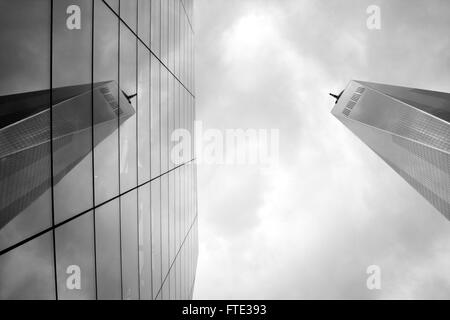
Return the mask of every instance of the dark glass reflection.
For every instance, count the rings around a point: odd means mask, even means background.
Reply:
[[[56,133],[64,127],[70,127],[70,132],[57,139],[53,139],[53,163],[55,184],[54,189],[54,199],[55,223],[61,222],[76,214],[91,209],[93,204],[92,161],[92,101],[89,93],[80,98],[63,103],[58,103],[59,97],[54,95],[52,104],[53,120],[53,132]],[[80,29],[72,30],[67,27],[67,8],[74,2],[70,0],[54,1],[53,10],[53,63],[52,86],[56,88],[79,85],[84,85],[88,91],[92,76],[92,3],[88,0],[82,0],[75,2],[81,11],[82,17]],[[71,162],[76,163],[69,172],[66,165]],[[58,177],[62,171],[66,171],[64,177]]]
[[[190,2],[174,0],[81,0],[77,1],[22,0],[2,2],[2,37],[0,85],[0,251],[52,227],[52,209],[58,227],[0,256],[0,299],[163,299],[186,298],[192,295],[194,245],[192,234],[181,248],[195,211],[192,171],[186,167],[167,173],[173,166],[170,160],[170,134],[181,125],[192,130],[193,99],[154,54],[161,56],[170,70],[179,74],[183,69],[185,86],[192,74],[190,50],[192,43],[183,4],[189,6]],[[81,8],[81,29],[67,29],[68,8],[72,4]],[[143,44],[130,29],[142,38]],[[180,57],[185,61],[181,69]],[[153,55],[145,45],[153,49]],[[125,20],[121,23],[118,14]]]
[[[49,91],[50,85],[50,0],[25,0],[23,1],[3,1],[1,5],[2,15],[0,34],[2,45],[0,52],[0,215],[0,251],[43,230],[51,225],[51,192],[50,121],[49,113],[39,118],[39,122],[32,122],[27,125],[16,125],[19,121],[49,110],[51,104]],[[40,139],[48,142],[37,145],[27,143],[27,137]],[[38,137],[35,129],[41,129]]]
[[[88,213],[60,227],[55,231],[56,251],[57,276],[58,292],[58,299],[65,300],[91,300],[96,298],[95,287],[94,228],[94,218],[92,213]]]
[[[119,191],[119,179],[118,126],[118,105],[113,105],[114,119],[94,128],[94,141],[98,143],[94,150],[94,170],[95,204],[98,205],[118,195]],[[118,58],[119,54],[118,49],[119,23],[118,19],[102,1],[94,1],[94,74],[94,82],[107,81],[114,81],[118,82]],[[94,100],[94,119],[101,116],[97,103]],[[117,86],[114,92],[108,93],[117,96],[119,95],[119,87]]]
[[[137,191],[135,190],[121,197],[121,228],[122,272],[122,281],[123,299],[128,300],[134,300],[139,299],[139,287],[138,274],[139,270],[138,261],[138,223],[137,200]]]
[[[116,199],[106,204],[95,210],[96,232],[96,252],[97,274],[97,289],[98,299],[111,300],[121,299],[122,295],[121,288],[120,231],[120,220],[119,201]]]
[[[54,275],[53,248],[52,232],[49,232],[1,256],[0,257],[0,300],[23,299],[55,299]]]
[[[91,144],[84,145],[84,147],[74,148],[70,146],[71,136],[74,132],[83,132],[90,131],[91,122],[86,120],[85,113],[78,111],[78,106],[93,99],[97,107],[97,116],[94,120],[94,127],[101,126],[108,122],[115,121],[116,116],[112,104],[117,105],[119,100],[123,100],[122,120],[125,120],[133,115],[135,111],[122,94],[118,97],[108,93],[117,91],[117,83],[111,82],[94,84],[94,90],[92,94],[91,85],[83,85],[59,88],[53,90],[54,105],[53,110],[53,133],[54,153],[60,155],[58,165],[54,167],[54,176],[53,180],[56,186],[65,178],[72,175],[74,170],[89,154]],[[3,145],[3,151],[5,159],[12,156],[16,159],[22,157],[31,156],[26,161],[16,163],[14,167],[9,167],[5,174],[10,176],[9,182],[14,185],[21,181],[22,190],[5,202],[7,206],[3,209],[7,214],[1,216],[1,225],[6,225],[18,215],[21,209],[28,205],[32,204],[29,208],[35,208],[33,201],[40,198],[47,179],[40,171],[27,173],[34,176],[33,183],[23,179],[23,166],[38,166],[42,160],[38,157],[47,157],[32,152],[46,147],[50,143],[47,132],[38,125],[50,116],[50,110],[46,109],[19,121],[4,128],[3,133],[10,137]],[[95,141],[96,145],[106,138],[110,132],[105,132]],[[24,94],[22,98],[26,102],[30,94]],[[93,184],[88,182],[87,190]],[[89,196],[86,203],[91,203]],[[63,218],[57,217],[57,222]],[[60,194],[55,191],[55,196]],[[21,134],[13,134],[17,131]]]

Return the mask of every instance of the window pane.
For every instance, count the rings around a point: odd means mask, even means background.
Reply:
[[[167,31],[168,35],[167,39],[168,43],[167,49],[168,47],[168,67],[173,73],[174,69],[174,35],[175,37],[174,30],[175,24],[174,19],[175,17],[174,12],[175,6],[174,2],[179,0],[168,0],[168,33]]]
[[[183,11],[180,1],[175,1],[174,6],[175,4],[175,13],[174,24],[175,22],[174,31],[174,54],[173,52],[174,58],[174,73],[179,79],[179,52],[180,44],[179,46],[180,36],[180,13],[182,9]]]
[[[140,39],[149,47],[150,47],[150,25],[151,5],[151,1],[149,0],[138,0],[138,34]]]
[[[161,120],[160,122],[161,130],[161,174],[167,173],[168,169],[168,72],[163,66],[161,69],[161,105],[160,109],[161,115]]]
[[[185,291],[186,285],[186,281],[185,256],[185,248],[183,245],[180,257],[180,267],[181,273],[180,271],[181,277],[180,296],[181,299],[184,300],[186,299]]]
[[[92,213],[88,213],[68,223],[55,230],[56,248],[57,276],[58,290],[58,299],[64,300],[95,299],[95,274],[94,251],[94,238],[93,217]]]
[[[160,58],[163,63],[167,66],[168,61],[167,56],[168,58],[168,1],[166,0],[162,0],[161,3],[161,45]]]
[[[175,97],[174,93],[175,79],[169,72],[168,75],[168,129],[168,162],[170,171],[175,167],[175,163],[172,158],[171,154],[174,144],[171,136],[174,130],[175,122],[175,113],[174,115],[175,107]]]
[[[150,52],[146,47],[139,42],[138,49],[138,66],[139,64],[138,73],[138,106],[138,168],[139,184],[140,184],[150,181],[150,103]]]
[[[122,265],[123,297],[126,300],[135,300],[139,299],[138,266],[138,234],[137,191],[135,190],[121,197],[121,221]]]
[[[180,191],[181,209],[180,222],[181,242],[183,242],[186,235],[186,187],[185,170],[186,166],[182,166],[180,169],[180,176],[181,182]]]
[[[169,295],[170,290],[169,286],[170,284],[169,282],[170,280],[168,276],[165,282],[164,281],[163,287],[161,291],[162,300],[169,300],[170,296]]]
[[[161,28],[161,14],[160,16],[161,8],[161,0],[151,0],[151,48],[154,53],[159,57],[160,56]]]
[[[180,168],[179,168],[174,171],[175,183],[174,190],[175,214],[174,218],[175,232],[175,252],[178,252],[180,247],[181,241],[181,216],[181,208],[182,210],[180,195]]]
[[[119,201],[116,199],[95,210],[96,228],[96,251],[97,273],[97,289],[98,299],[114,300],[121,299],[122,295],[121,288],[121,271],[120,248],[120,220]]]
[[[52,104],[53,148],[53,169],[55,222],[59,223],[79,213],[91,209],[93,204],[92,177],[92,97],[91,90],[92,68],[92,3],[88,0],[80,0],[75,2],[71,0],[54,1],[53,10],[53,100]],[[66,11],[74,2],[80,8],[82,20],[79,29],[68,29],[67,24],[68,15]]]
[[[168,272],[169,264],[169,230],[168,207],[168,201],[169,203],[168,194],[168,176],[167,174],[161,177],[161,239],[162,269],[162,273],[163,281],[166,276]]]
[[[137,18],[137,0],[121,0],[120,3],[120,16],[123,21],[134,31],[132,32],[136,32]]]
[[[176,276],[175,297],[178,300],[182,299],[181,298],[181,284],[182,280],[181,275],[181,270],[180,255],[178,255],[175,264],[175,269],[176,273],[175,278]]]
[[[0,52],[0,216],[0,251],[43,230],[51,225],[51,190],[50,123],[50,18],[50,0],[25,0],[23,1],[2,1],[1,9],[3,13],[1,20],[0,37],[2,41]],[[33,136],[32,140],[26,137]]]
[[[132,116],[124,111],[125,105],[120,104],[121,111],[120,116],[120,122],[121,124],[119,132],[120,138],[120,189],[122,193],[127,191],[137,186],[136,136],[136,98],[132,98],[130,102],[134,110]],[[135,36],[121,22],[120,31],[120,88],[123,93],[129,96],[135,95],[137,90],[136,83],[136,59],[137,41]]]
[[[104,0],[117,14],[119,11],[119,0]],[[98,0],[97,2],[99,2]]]
[[[53,250],[53,241],[52,232],[49,232],[1,256],[0,257],[0,300],[33,299],[55,299],[54,277]]]
[[[119,178],[118,129],[118,98],[119,94],[118,81],[118,46],[119,24],[118,19],[102,1],[94,1],[95,6],[94,11],[95,16],[94,37],[94,83],[104,86],[98,90],[94,90],[94,145],[95,143],[94,155],[95,201],[96,205],[100,204],[118,195],[119,191]],[[109,104],[105,97],[111,97]]]
[[[183,11],[182,11],[180,23],[180,79],[183,84],[185,84],[185,73],[186,61],[185,57],[186,39],[186,16]]]
[[[176,253],[175,232],[175,197],[174,193],[175,189],[174,185],[175,181],[175,172],[171,171],[168,176],[169,183],[168,190],[169,193],[168,198],[169,202],[168,206],[169,232],[169,245],[170,243],[169,252],[169,267],[173,261]]]
[[[170,300],[175,300],[176,290],[175,270],[175,269],[176,268],[174,268],[170,270],[169,278],[170,288]]]
[[[147,184],[138,190],[139,206],[139,263],[140,285],[140,298],[144,300],[152,299],[151,274],[152,268],[151,261],[151,217],[150,194],[150,184]]]
[[[161,285],[161,225],[160,202],[160,178],[151,182],[151,214],[152,236],[152,279],[153,297],[157,298]]]
[[[155,178],[159,176],[161,171],[160,168],[160,159],[161,155],[160,150],[160,63],[152,54],[151,59],[151,179]]]

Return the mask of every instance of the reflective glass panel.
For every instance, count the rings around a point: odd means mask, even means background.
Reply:
[[[49,0],[25,0],[23,1],[2,1],[1,6],[2,15],[0,33],[2,41],[0,53],[0,195],[0,251],[43,230],[51,225],[51,188],[50,107],[50,42],[51,32],[50,27],[51,13]]]
[[[134,300],[139,299],[139,288],[138,273],[139,269],[138,264],[138,223],[137,200],[137,191],[134,190],[121,197],[121,228],[122,262],[122,273],[123,299],[128,300]]]
[[[122,295],[121,288],[120,232],[120,221],[119,200],[117,199],[106,204],[95,210],[96,244],[97,281],[97,289],[98,299],[105,300],[114,300],[121,299]]]
[[[155,178],[159,176],[161,171],[160,164],[161,159],[160,134],[160,67],[160,63],[152,54],[151,59],[151,179]]]
[[[64,300],[95,299],[96,297],[95,281],[94,236],[94,219],[92,213],[88,213],[60,227],[55,231],[56,251],[57,278],[58,290],[58,299]]]
[[[139,184],[140,184],[150,181],[150,143],[151,145],[150,136],[150,52],[143,44],[139,42],[138,47],[138,94],[137,98],[138,120],[138,172]]]
[[[165,278],[168,272],[169,264],[169,216],[168,207],[169,203],[168,192],[169,185],[168,184],[168,174],[161,176],[161,235],[162,273],[163,279]]]
[[[104,2],[106,2],[112,9],[112,10],[118,14],[119,12],[119,0],[104,0]]]
[[[53,240],[52,231],[41,236],[1,256],[0,257],[0,300],[10,300],[23,299],[27,300],[44,299],[55,299],[55,290],[53,254]]]
[[[161,0],[151,0],[151,48],[154,53],[159,57],[160,56],[161,34],[161,14],[160,16],[161,8]]]
[[[160,178],[151,182],[151,215],[152,237],[152,280],[153,296],[155,299],[158,295],[161,285],[161,218],[161,208],[160,203],[161,199],[160,186]]]
[[[140,286],[140,298],[144,300],[152,299],[151,274],[152,268],[151,261],[151,226],[150,183],[138,189],[139,213],[139,264]]]
[[[119,191],[119,148],[118,130],[119,118],[118,120],[119,109],[118,64],[119,50],[118,52],[119,28],[119,20],[102,1],[94,1],[94,13],[95,17],[94,22],[94,83],[103,84],[98,90],[94,90],[94,144],[95,144],[94,155],[95,204],[98,205],[118,195]]]
[[[161,69],[161,96],[160,113],[161,119],[160,123],[161,137],[160,135],[161,140],[160,145],[161,143],[161,174],[167,173],[168,169],[168,160],[169,162],[168,155],[168,72],[163,66]]]
[[[150,26],[151,4],[151,0],[138,0],[138,35],[141,40],[149,47],[150,47]]]
[[[136,122],[137,98],[132,96],[137,93],[136,79],[137,55],[136,57],[137,47],[137,39],[125,25],[121,23],[120,28],[120,79],[119,84],[121,92],[125,95],[130,97],[128,102],[120,103],[120,127],[119,131],[120,139],[120,189],[122,193],[127,191],[137,186],[137,156],[136,152],[137,142]],[[130,103],[132,107],[131,114],[125,111]]]
[[[132,31],[136,33],[137,19],[137,9],[138,7],[137,2],[138,0],[120,0],[120,16],[123,21],[130,27]]]
[[[61,0],[53,3],[53,58],[52,79],[53,93],[52,98],[53,172],[55,223],[59,223],[77,214],[92,208],[93,198],[92,159],[92,40],[92,2],[88,0]]]

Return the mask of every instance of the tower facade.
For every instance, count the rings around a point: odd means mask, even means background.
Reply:
[[[366,82],[358,81],[351,81],[341,95],[331,113],[356,135],[417,191],[450,221],[450,94],[446,93]]]
[[[176,142],[170,138],[176,129],[188,130],[192,137],[195,114],[193,0],[20,0],[1,2],[0,105],[0,299],[191,299],[193,292],[198,252],[196,165],[192,147],[182,162],[172,160],[171,151]]]

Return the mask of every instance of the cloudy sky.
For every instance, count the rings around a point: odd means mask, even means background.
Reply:
[[[327,92],[340,92],[350,79],[356,79],[450,92],[450,19],[450,1],[413,1],[349,0],[343,1],[305,0],[195,0],[197,117],[208,128],[276,128],[280,130],[280,165],[270,167],[199,165],[199,215],[200,249],[195,294],[196,299],[306,299],[446,298],[450,297],[450,223],[329,113],[334,104]],[[370,292],[366,287],[366,268],[371,265],[379,265],[382,272],[382,290]],[[366,8],[373,3],[381,8],[381,30],[368,30]]]

